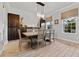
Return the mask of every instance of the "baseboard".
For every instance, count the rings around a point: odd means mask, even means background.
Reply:
[[[77,41],[70,40],[62,38],[57,38],[56,40],[68,45],[78,45],[79,47],[79,42]]]

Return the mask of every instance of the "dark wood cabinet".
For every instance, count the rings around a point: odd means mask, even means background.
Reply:
[[[8,13],[8,40],[14,40],[18,39],[18,33],[17,29],[18,29],[20,25],[19,20],[19,15],[14,14],[10,13]]]

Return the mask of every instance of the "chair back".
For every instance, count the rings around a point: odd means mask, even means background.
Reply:
[[[38,29],[38,39],[44,39],[44,30],[40,29]]]
[[[18,31],[19,39],[21,39],[21,30],[19,28]]]

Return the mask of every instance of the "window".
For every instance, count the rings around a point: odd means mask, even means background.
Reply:
[[[61,18],[63,21],[63,28],[64,32],[69,33],[76,33],[76,22],[78,15],[78,8],[74,9],[72,9],[61,13]]]
[[[64,32],[69,33],[76,33],[76,21],[77,17],[69,17],[71,18],[67,18],[63,20],[63,24],[64,26],[63,29],[64,27]]]
[[[51,29],[52,24],[50,23],[52,22],[46,22],[46,29]]]

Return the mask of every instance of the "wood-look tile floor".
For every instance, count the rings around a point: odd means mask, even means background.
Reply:
[[[5,49],[2,54],[1,56],[9,56],[17,54],[24,51],[28,50],[27,47],[28,49],[26,42],[23,42],[22,46],[22,50],[20,52],[19,45],[19,40],[12,40],[14,41],[9,41],[7,45],[6,45],[4,49]]]
[[[23,50],[21,51],[19,51],[18,46],[18,42],[17,44],[18,41],[19,40],[15,41],[13,43],[13,41],[8,44],[10,45],[6,46],[6,50],[4,52],[2,56],[9,56],[22,57],[79,57],[79,47],[69,46],[71,45],[63,44],[62,42],[55,40],[57,41],[52,41],[52,43],[51,44],[41,48],[37,49],[28,49],[25,47],[26,45],[23,46]]]

